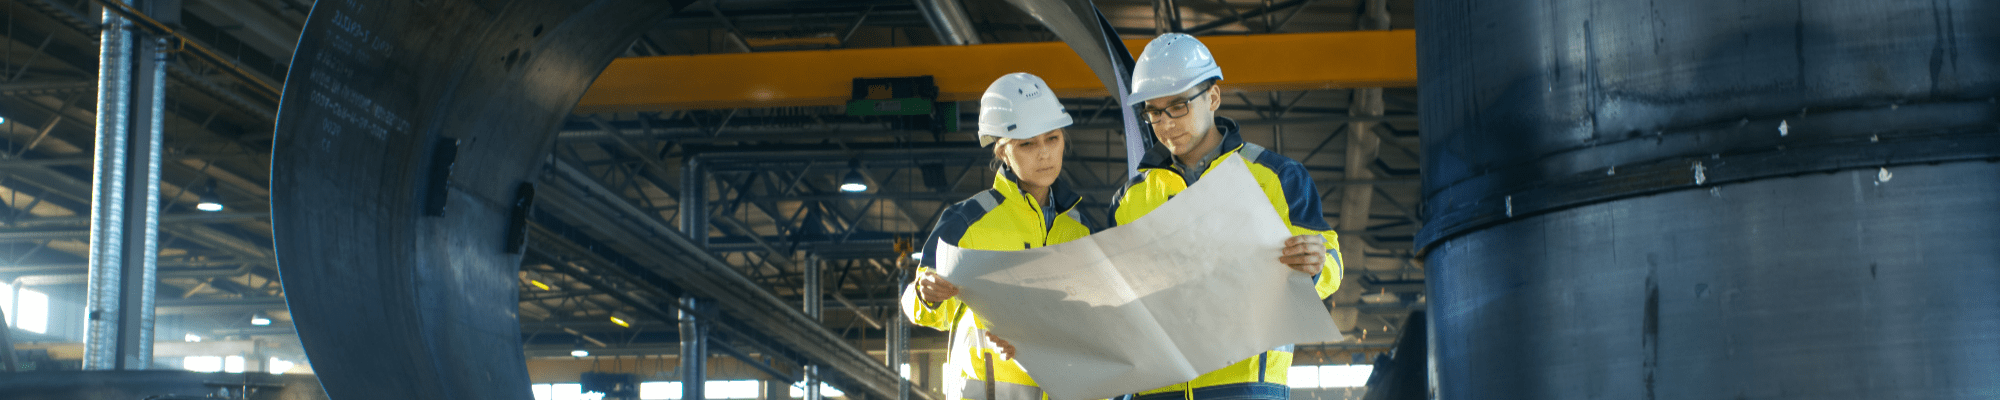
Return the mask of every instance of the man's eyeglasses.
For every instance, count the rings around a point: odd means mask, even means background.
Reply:
[[[1181,118],[1188,114],[1190,107],[1189,105],[1192,99],[1199,98],[1214,87],[1214,85],[1209,85],[1199,92],[1189,97],[1181,99],[1163,109],[1148,108],[1141,111],[1140,118],[1144,122],[1151,124],[1156,124],[1171,118]]]

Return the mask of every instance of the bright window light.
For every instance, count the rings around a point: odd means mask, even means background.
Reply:
[[[1365,364],[1356,364],[1352,365],[1328,365],[1320,367],[1319,386],[1325,388],[1361,387],[1365,385],[1373,370],[1373,366]]]
[[[906,380],[912,379],[911,366],[907,363],[900,363],[899,367],[900,376]]]
[[[551,384],[534,384],[530,386],[535,400],[551,400]]]
[[[296,364],[292,362],[273,357],[269,359],[268,365],[270,374],[282,374],[294,367]]]
[[[1292,388],[1320,388],[1320,383],[1319,378],[1320,366],[1313,365],[1305,366],[1299,366],[1295,365],[1290,367],[1288,373],[1288,385]]]
[[[223,372],[234,373],[242,373],[245,369],[245,360],[240,356],[229,356],[224,359],[223,368]]]
[[[640,399],[645,400],[677,400],[681,398],[682,392],[681,382],[675,381],[655,381],[653,382],[644,382],[640,383],[639,394]]]
[[[183,338],[185,342],[200,342],[202,339],[202,337],[194,333],[186,333]]]
[[[22,289],[18,291],[18,303],[15,311],[20,314],[14,326],[20,329],[36,333],[46,333],[48,325],[49,299],[47,295],[38,291]]]
[[[192,356],[183,358],[183,367],[185,370],[199,372],[220,372],[223,368],[223,361],[222,357],[214,356]]]
[[[551,400],[599,400],[603,398],[603,393],[582,393],[580,384],[576,383],[561,383],[551,385]]]
[[[753,380],[730,380],[728,381],[711,381],[705,382],[705,396],[709,399],[754,399],[759,397],[759,381]]]
[[[843,397],[844,393],[824,383],[820,383],[822,397]],[[804,382],[795,382],[790,388],[789,392],[791,398],[803,398],[805,385]]]

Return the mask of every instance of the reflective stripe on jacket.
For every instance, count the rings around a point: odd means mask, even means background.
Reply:
[[[1335,233],[1322,214],[1320,197],[1310,176],[1302,164],[1241,139],[1237,124],[1228,118],[1216,117],[1216,126],[1221,139],[1219,157],[1242,157],[1273,208],[1285,222],[1292,235],[1320,234],[1329,253],[1315,281],[1315,289],[1323,300],[1338,289],[1342,277]],[[1287,378],[1292,356],[1288,346],[1282,349],[1269,351],[1201,376],[1191,381],[1138,393],[1141,399],[1178,396],[1186,398],[1285,398]],[[1114,198],[1111,212],[1114,225],[1129,223],[1145,215],[1188,187],[1189,176],[1178,166],[1163,145],[1155,144],[1141,160],[1139,172]],[[1206,166],[1210,170],[1221,163],[1210,159]],[[1273,260],[1281,255],[1271,254]]]
[[[1012,173],[1003,170],[995,178],[993,188],[946,208],[924,245],[924,254],[934,255],[940,240],[961,248],[983,250],[1020,250],[1062,243],[1084,237],[1101,228],[1076,209],[1082,198],[1059,179],[1050,189],[1053,216],[1043,213],[1044,207],[1020,189]],[[956,297],[934,304],[924,304],[917,295],[916,284],[912,282],[902,294],[902,305],[907,315],[915,324],[951,332],[952,340],[945,371],[957,378],[947,380],[945,393],[953,399],[1012,400],[1038,400],[1046,397],[1015,361],[997,359],[997,346],[986,339],[983,322]],[[994,357],[992,374],[1000,381],[994,388],[997,399],[985,399],[987,357]],[[935,257],[924,257],[922,269],[931,270]]]

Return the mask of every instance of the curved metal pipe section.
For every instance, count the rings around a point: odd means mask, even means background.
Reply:
[[[517,316],[518,255],[505,252],[506,227],[517,188],[538,173],[559,124],[595,76],[638,35],[687,2],[590,0],[501,2],[352,0],[317,2],[300,41],[281,104],[273,161],[273,219],[281,274],[295,326],[326,391],[334,399],[530,399]]]
[[[957,0],[915,0],[915,4],[923,13],[927,22],[936,33],[941,43],[947,45],[966,45],[981,44],[977,33],[973,28],[972,24],[961,3]]]
[[[647,259],[650,272],[671,281],[646,283],[718,300],[717,331],[757,339],[780,354],[822,366],[827,380],[843,390],[876,398],[897,398],[896,373],[738,274],[676,230],[641,213],[566,164],[546,162],[559,127],[591,81],[627,44],[690,1],[586,0],[489,2],[469,0],[347,0],[317,2],[300,41],[281,103],[273,160],[273,221],[279,266],[296,330],[330,398],[529,399],[517,314],[518,243],[508,241],[509,218],[523,184],[556,185],[539,191],[552,213],[589,218],[620,249]],[[1121,45],[1086,1],[1016,0],[1070,25],[1061,32],[1112,87],[1123,88],[1121,71],[1130,70],[1129,52],[1107,48]]]
[[[1433,388],[1438,399],[1735,399],[1981,398],[2000,389],[1990,366],[1999,363],[2000,296],[1987,288],[2000,281],[2000,212],[2000,162],[2000,24],[2000,5],[1973,1],[1883,3],[1866,1],[1768,2],[1602,0],[1496,1],[1447,0],[1421,3],[1419,41],[1425,158],[1424,195],[1429,218],[1417,241],[1430,271]]]
[[[1007,0],[1012,4],[1034,17],[1059,37],[1090,67],[1107,89],[1122,101],[1130,93],[1131,75],[1134,66],[1133,51],[1127,49],[1116,31],[1089,0]],[[1136,108],[1121,114],[1123,132],[1143,132],[1143,134],[1125,134],[1126,161],[1128,175],[1135,174],[1140,158],[1153,140],[1149,124],[1138,124]]]

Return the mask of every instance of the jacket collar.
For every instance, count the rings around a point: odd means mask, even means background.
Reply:
[[[1050,194],[1051,202],[1058,212],[1068,212],[1081,202],[1081,195],[1074,191],[1064,179],[1059,178],[1051,185]],[[1020,187],[1018,182],[1019,178],[1003,163],[993,182],[993,188],[1006,198],[1027,198],[1028,194]],[[1051,207],[1048,203],[1042,207]]]

